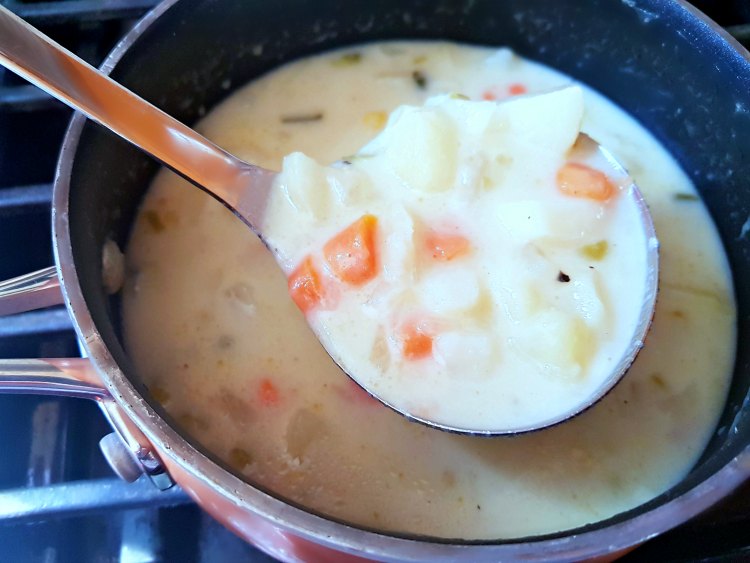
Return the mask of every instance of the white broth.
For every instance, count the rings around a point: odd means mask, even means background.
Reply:
[[[661,245],[660,292],[654,322],[645,346],[624,380],[598,404],[568,423],[516,438],[475,438],[449,434],[412,423],[367,396],[332,364],[288,295],[285,277],[260,241],[223,206],[166,170],[158,174],[144,201],[127,248],[123,308],[125,342],[139,372],[156,400],[200,443],[253,482],[309,508],[353,523],[385,530],[450,538],[495,539],[554,532],[601,520],[652,499],[679,481],[696,461],[712,433],[724,403],[734,357],[736,315],[727,261],[713,225],[689,180],[659,143],[640,125],[615,106],[584,86],[585,112],[582,129],[607,148],[628,168],[649,204]],[[360,46],[290,63],[238,90],[200,122],[198,129],[216,143],[250,162],[278,171],[284,156],[298,150],[325,164],[353,154],[377,134],[391,110],[402,104],[419,105],[430,96],[457,91],[475,100],[546,91],[570,85],[572,79],[507,51],[432,42],[391,42]]]

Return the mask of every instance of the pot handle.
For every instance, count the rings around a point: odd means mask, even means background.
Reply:
[[[87,358],[62,359],[0,360],[0,393],[52,395],[92,399],[96,400],[115,432],[104,437],[100,443],[103,454],[117,475],[128,481],[134,481],[143,473],[162,491],[174,486],[174,482],[166,471],[152,444],[116,403],[107,389],[103,386],[93,366]]]
[[[92,399],[96,400],[115,432],[104,437],[100,443],[103,454],[117,475],[128,481],[133,481],[143,474],[147,475],[158,488],[164,490],[173,486],[174,482],[166,471],[152,444],[116,403],[109,392],[103,385],[91,362],[85,358],[58,359],[0,360],[0,393],[52,395]],[[56,267],[52,266],[35,272],[0,282],[0,316],[23,312],[65,303]]]
[[[64,300],[58,276],[56,267],[52,266],[38,271],[0,282],[0,316],[11,314],[62,304]]]
[[[0,360],[0,393],[48,395],[83,398],[98,400],[111,399],[108,391],[103,388],[94,374],[90,362],[84,358],[73,358],[69,359],[38,359],[16,360]]]
[[[152,444],[116,403],[109,392],[103,385],[91,362],[85,358],[58,359],[0,360],[0,393],[52,395],[92,399],[96,400],[115,432],[104,437],[100,443],[102,452],[116,474],[127,481],[133,481],[144,473],[160,489],[165,490],[173,486],[174,482],[166,471]],[[0,316],[18,313],[64,303],[64,298],[55,266],[0,282]]]

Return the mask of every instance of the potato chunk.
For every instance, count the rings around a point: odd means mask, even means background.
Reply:
[[[285,157],[283,163],[284,172],[282,189],[285,193],[289,201],[296,210],[304,214],[319,220],[325,219],[328,215],[329,209],[332,203],[330,191],[326,176],[326,169],[320,165],[316,161],[301,153],[295,152]]]
[[[458,144],[456,132],[450,120],[440,112],[423,110],[412,108],[405,108],[401,114],[395,117],[389,137],[385,155],[388,164],[396,175],[410,188],[422,192],[440,192],[451,188],[455,179]]]
[[[553,308],[549,308],[540,312],[528,319],[523,335],[518,339],[524,351],[531,356],[551,375],[566,377],[579,377],[584,371],[596,349],[596,341],[594,333],[583,320],[576,316],[567,314]]]

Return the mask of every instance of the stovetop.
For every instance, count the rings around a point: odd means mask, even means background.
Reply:
[[[119,561],[125,563],[161,561],[239,561],[264,562],[272,560],[224,529],[193,503],[177,486],[163,493],[144,478],[129,485],[116,478],[99,452],[98,441],[111,430],[95,404],[81,400],[41,397],[0,395],[0,562],[38,562]],[[53,173],[59,147],[71,113],[67,108],[0,68],[0,280],[52,265],[49,211]],[[5,5],[93,64],[97,64],[144,12],[156,4],[156,0],[0,0]],[[635,550],[621,561],[750,561],[750,482],[714,509]],[[0,358],[66,357],[78,355],[77,343],[67,313],[60,307],[0,319]],[[750,0],[716,1],[693,2],[746,44],[750,46]]]

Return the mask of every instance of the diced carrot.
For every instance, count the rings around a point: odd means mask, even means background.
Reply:
[[[425,358],[432,354],[433,341],[433,337],[424,327],[415,324],[405,326],[401,333],[402,347],[402,352],[405,358],[411,360],[417,360]]]
[[[462,235],[456,234],[448,234],[431,231],[425,238],[425,243],[427,250],[431,255],[433,259],[440,261],[449,261],[455,258],[468,253],[471,247],[470,241]]]
[[[483,92],[482,97],[483,100],[488,101],[493,101],[497,99],[497,96],[495,92],[494,93],[491,89]]]
[[[372,215],[365,215],[328,241],[323,248],[324,256],[334,274],[344,282],[354,285],[361,285],[373,279],[377,274],[378,270],[376,246],[376,240],[377,218]]]
[[[295,303],[303,313],[307,313],[312,309],[319,305],[324,296],[324,290],[320,275],[315,267],[311,256],[307,256],[297,268],[293,271],[288,280],[288,288],[290,295]]]
[[[258,398],[261,404],[265,406],[276,406],[280,400],[280,394],[278,389],[274,383],[268,378],[264,378],[260,382],[258,390]]]
[[[557,172],[557,184],[560,191],[566,195],[591,199],[598,201],[607,201],[615,192],[615,188],[611,181],[603,172],[582,164],[574,163],[567,163]]]
[[[524,94],[528,91],[527,90],[526,86],[520,83],[514,83],[509,86],[508,90],[511,96],[512,95],[519,95]]]

